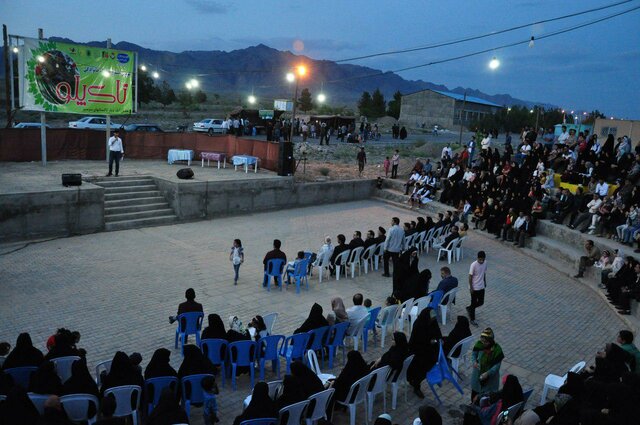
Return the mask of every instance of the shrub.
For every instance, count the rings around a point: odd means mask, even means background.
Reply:
[[[319,173],[323,176],[328,176],[330,172],[330,169],[326,167],[322,167],[319,169]]]

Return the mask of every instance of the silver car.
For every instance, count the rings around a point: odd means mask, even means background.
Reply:
[[[90,116],[88,117],[84,117],[76,121],[70,121],[67,127],[77,129],[85,129],[106,130],[106,117],[101,117]],[[111,129],[115,129],[121,127],[121,124],[116,123],[112,121],[110,125]]]
[[[223,119],[205,119],[194,123],[192,128],[194,132],[205,132],[211,135],[215,133],[223,133]]]

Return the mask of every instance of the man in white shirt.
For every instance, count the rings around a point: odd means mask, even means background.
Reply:
[[[566,126],[562,126],[562,131],[560,135],[558,136],[557,140],[557,144],[564,145],[565,145],[569,135],[567,131],[567,127]]]
[[[597,214],[598,211],[602,203],[602,201],[597,193],[593,194],[593,198],[587,205],[588,210],[578,215],[572,223],[568,225],[570,228],[579,230],[583,233],[585,233],[588,227],[591,222],[593,215]],[[585,224],[580,228],[583,223]]]
[[[486,133],[485,132],[485,137],[482,139],[481,144],[481,149],[484,151],[491,147],[491,143],[492,139],[490,134]]]
[[[109,138],[108,142],[109,150],[109,170],[107,176],[112,176],[113,164],[115,160],[115,176],[117,177],[119,174],[119,165],[120,161],[124,154],[122,140],[119,136],[119,130],[115,130],[113,136]]]
[[[410,176],[409,180],[405,184],[405,195],[408,195],[409,189],[411,187],[415,185],[421,177],[421,174],[416,171]]]
[[[471,324],[475,326],[479,326],[475,320],[475,312],[476,308],[481,306],[484,304],[484,300],[486,284],[486,275],[487,265],[485,261],[486,259],[486,255],[484,251],[479,251],[477,255],[477,260],[471,264],[469,272],[469,286],[471,297],[471,304],[466,308]]]
[[[360,293],[356,293],[353,297],[353,301],[354,305],[346,310],[346,311],[350,324],[346,334],[350,335],[354,332],[357,325],[361,320],[369,315],[367,308],[363,306],[363,295]]]
[[[399,225],[400,221],[398,217],[392,217],[392,225],[387,234],[384,246],[384,253],[383,258],[384,272],[382,276],[386,277],[390,277],[389,268],[389,258],[397,259],[403,247],[405,234],[403,229]]]
[[[597,183],[595,189],[595,193],[597,193],[600,197],[604,197],[608,195],[608,191],[609,189],[608,184],[603,180],[605,179],[600,178]]]
[[[463,176],[463,180],[467,182],[472,182],[475,180],[476,176],[476,175],[471,168],[467,168]]]
[[[449,143],[446,143],[448,144],[444,147],[443,148],[441,154],[441,159],[446,159],[447,157],[450,158],[452,157],[452,150]]]

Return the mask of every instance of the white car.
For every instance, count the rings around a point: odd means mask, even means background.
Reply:
[[[215,133],[223,133],[223,119],[205,119],[194,123],[192,128],[194,132],[205,132],[211,135]]]
[[[33,122],[22,122],[15,125],[14,128],[19,128],[23,129],[27,128],[32,129],[38,128],[37,129],[41,128],[41,123]],[[52,128],[49,124],[45,124],[45,127],[48,129]]]
[[[106,117],[84,117],[76,121],[70,121],[67,127],[77,129],[85,129],[106,130]],[[116,123],[112,121],[110,125],[110,129],[115,129],[121,127],[121,124]]]

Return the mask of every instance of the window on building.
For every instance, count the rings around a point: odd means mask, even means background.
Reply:
[[[617,127],[602,127],[600,137],[606,137],[610,134],[612,134],[615,138],[617,131]]]

